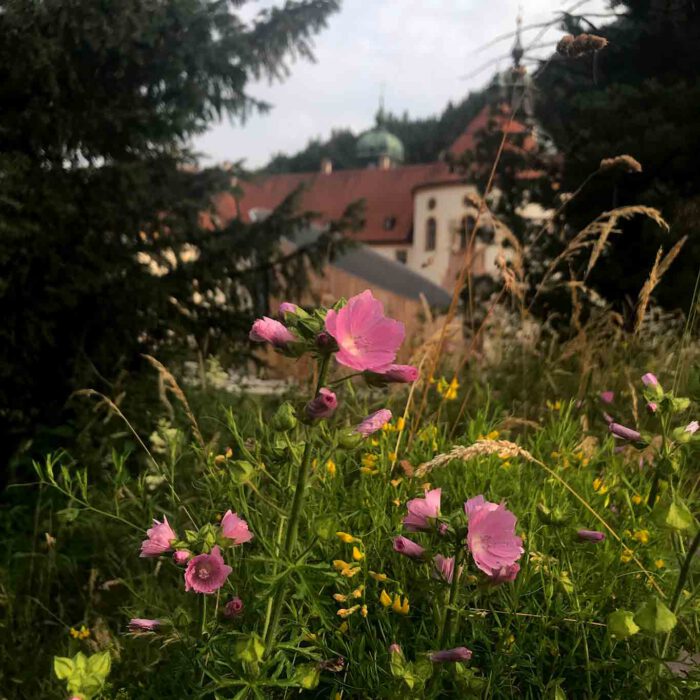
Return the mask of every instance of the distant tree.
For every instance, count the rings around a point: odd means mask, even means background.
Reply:
[[[598,25],[596,17],[570,16],[565,20],[565,28],[574,35],[587,31],[605,37],[610,43],[604,50],[576,58],[555,55],[538,77],[539,92],[538,115],[563,155],[564,167],[562,190],[572,192],[599,166],[602,158],[629,153],[643,165],[643,172],[634,174],[599,173],[566,209],[566,223],[575,232],[600,213],[621,205],[642,204],[659,208],[672,226],[669,235],[650,222],[638,218],[624,224],[622,234],[613,238],[609,249],[591,275],[590,283],[621,309],[638,294],[660,244],[667,250],[683,235],[690,234],[684,250],[657,291],[657,300],[667,307],[688,309],[700,261],[700,236],[697,231],[700,209],[700,118],[700,5],[693,0],[611,0],[609,7],[621,16],[607,24]]]
[[[119,370],[133,367],[141,352],[166,352],[192,338],[204,349],[244,334],[255,306],[267,295],[303,281],[303,265],[294,264],[303,254],[271,268],[281,237],[308,223],[309,217],[295,212],[293,198],[265,221],[247,225],[236,219],[224,227],[215,216],[214,194],[231,189],[233,173],[217,169],[197,170],[187,147],[188,139],[223,114],[239,118],[266,107],[245,91],[251,78],[283,78],[289,56],[311,56],[310,40],[339,6],[339,0],[287,0],[281,7],[260,11],[252,21],[244,22],[238,12],[247,1],[201,0],[6,0],[0,9],[0,286],[0,416],[4,457],[41,424],[57,425],[70,391],[87,385],[107,389]]]
[[[383,120],[384,126],[404,143],[407,164],[434,162],[445,152],[478,113],[485,103],[485,95],[480,92],[472,92],[455,107],[451,102],[439,116],[415,119],[411,119],[406,111],[401,117],[390,113],[384,113]],[[356,157],[355,145],[358,135],[347,129],[335,129],[328,140],[313,139],[303,150],[290,156],[278,153],[262,171],[269,173],[300,172],[310,172],[318,169],[323,158],[330,158],[335,169],[362,168],[364,164]]]

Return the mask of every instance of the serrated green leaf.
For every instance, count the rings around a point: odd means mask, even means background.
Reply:
[[[57,678],[61,680],[69,678],[73,672],[74,668],[74,664],[72,659],[65,657],[54,657],[53,669]]]
[[[617,610],[609,615],[607,621],[608,632],[613,637],[617,639],[626,639],[638,632],[640,628],[635,622],[633,613],[625,610]]]
[[[108,676],[111,668],[111,657],[108,651],[93,654],[88,660],[87,667],[88,672],[104,679]]]

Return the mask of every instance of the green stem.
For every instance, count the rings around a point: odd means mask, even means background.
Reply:
[[[297,476],[297,481],[290,513],[287,523],[287,530],[283,546],[283,553],[288,556],[292,556],[296,545],[299,523],[301,518],[311,461],[312,443],[308,432],[300,467]],[[268,652],[273,644],[276,634],[287,588],[286,582],[280,585],[274,598],[270,622],[265,637],[265,642]],[[326,355],[321,359],[318,378],[314,394],[315,397],[325,382],[330,356]]]
[[[452,612],[457,595],[459,579],[459,569],[463,548],[463,542],[458,537],[455,549],[453,573],[449,594],[448,603],[443,620],[442,628],[440,633],[438,649],[441,650],[445,648],[450,636],[450,627]]]
[[[691,544],[679,573],[679,577],[677,583],[671,602],[670,609],[675,615],[679,605],[680,599],[691,565],[693,559],[697,550],[700,546],[700,529],[696,534]],[[666,636],[660,656],[665,657],[666,652],[670,641],[671,631]]]

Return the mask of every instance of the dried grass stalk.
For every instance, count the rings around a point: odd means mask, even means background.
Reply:
[[[529,461],[535,461],[533,456],[526,450],[514,443],[506,440],[480,440],[468,446],[454,446],[449,452],[438,455],[428,462],[421,465],[416,471],[416,477],[420,478],[434,469],[443,467],[453,460],[468,461],[476,457],[485,456],[496,454],[504,458],[509,458],[519,456],[523,457]]]
[[[194,416],[184,393],[178,384],[175,378],[164,365],[155,358],[149,355],[144,354],[143,357],[159,372],[159,388],[161,388],[161,400],[166,391],[170,391],[180,403],[191,426],[196,440],[201,448],[205,448],[205,443]],[[166,406],[171,406],[166,398]]]
[[[687,236],[683,236],[673,247],[666,256],[662,258],[663,249],[660,247],[657,253],[655,261],[649,276],[645,282],[640,292],[637,308],[636,318],[634,332],[638,333],[643,324],[649,302],[653,291],[678,255],[683,246],[687,240]]]

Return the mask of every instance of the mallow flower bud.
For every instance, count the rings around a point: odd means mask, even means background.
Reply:
[[[320,389],[316,397],[306,405],[305,411],[308,418],[312,420],[316,420],[328,418],[334,414],[338,404],[336,394],[326,387]]]

